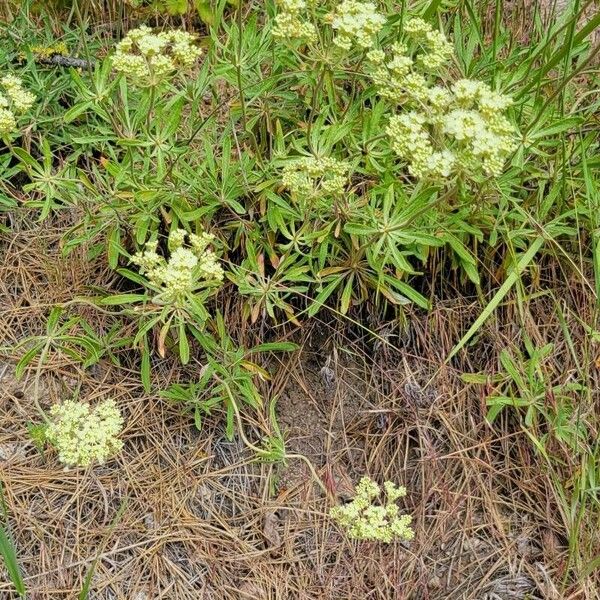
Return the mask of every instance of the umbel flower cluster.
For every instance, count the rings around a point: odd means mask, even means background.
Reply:
[[[307,157],[292,161],[284,167],[282,174],[282,183],[291,193],[293,197],[299,200],[308,200],[334,196],[343,193],[348,181],[348,175],[350,168],[349,163],[328,157]]]
[[[380,50],[372,50],[368,55],[371,65],[369,73],[380,95],[402,108],[403,112],[391,116],[387,130],[393,150],[407,163],[409,172],[416,177],[442,179],[460,172],[470,176],[482,171],[487,175],[499,176],[507,159],[516,146],[516,131],[503,112],[513,103],[509,97],[496,92],[482,82],[463,79],[457,81],[449,88],[431,84],[429,76],[445,64],[452,55],[452,47],[441,32],[435,31],[423,19],[415,18],[406,23],[404,31],[412,47],[418,50],[410,52],[408,43],[397,43],[391,46],[391,56]]]
[[[333,44],[345,50],[350,50],[354,44],[363,49],[371,48],[374,43],[374,37],[381,29],[385,23],[385,17],[378,13],[375,3],[369,2],[362,2],[354,0],[343,0],[327,18],[336,34]]]
[[[35,96],[23,88],[22,80],[14,75],[10,74],[3,76],[0,80],[0,135],[6,135],[15,131],[17,127],[17,117],[30,109],[35,101]]]
[[[134,84],[145,87],[158,85],[177,72],[188,69],[193,65],[202,52],[194,43],[195,39],[191,34],[181,30],[164,31],[156,34],[148,27],[144,25],[136,29],[129,31],[126,37],[117,44],[116,51],[112,58],[113,68],[128,77]]]
[[[102,463],[122,449],[123,443],[118,437],[123,427],[123,418],[114,400],[110,399],[102,402],[92,409],[89,404],[70,400],[52,406],[50,410],[50,420],[45,431],[45,437],[57,451],[59,460],[68,466],[87,466],[95,462]]]
[[[335,33],[333,41],[336,46],[345,50],[349,50],[354,46],[364,49],[372,48],[376,35],[385,23],[385,17],[378,12],[376,5],[372,2],[365,2],[354,0],[342,0],[333,11],[325,15],[324,23],[329,24]],[[314,42],[317,38],[317,31],[314,24],[309,21],[306,16],[309,9],[314,9],[319,5],[315,0],[278,0],[280,10],[275,18],[275,22],[272,31],[273,36],[285,41],[301,40],[305,42]]]
[[[279,39],[291,41],[296,40],[311,42],[315,40],[317,36],[316,30],[314,25],[308,21],[305,17],[308,6],[306,0],[278,0],[280,10],[275,18],[274,26],[271,32],[274,37]],[[309,0],[312,7],[314,1]]]
[[[168,248],[170,255],[168,260],[157,253],[158,241],[147,242],[144,251],[136,254],[132,257],[132,262],[140,267],[140,272],[148,278],[150,284],[158,293],[155,301],[159,302],[179,304],[183,302],[188,294],[192,293],[202,285],[219,283],[223,280],[224,272],[215,254],[209,247],[214,239],[214,235],[203,232],[199,234],[188,234],[184,229],[177,229],[170,233],[168,241]],[[190,247],[184,246],[187,237]]]
[[[406,489],[389,481],[384,483],[385,497],[385,505],[373,504],[381,496],[381,490],[379,485],[368,477],[363,477],[357,486],[355,491],[356,495],[350,503],[332,508],[330,512],[333,519],[346,529],[350,538],[369,541],[381,541],[385,543],[389,543],[396,539],[403,540],[411,540],[414,536],[414,532],[410,526],[412,519],[410,515],[400,514],[396,501],[406,495]]]

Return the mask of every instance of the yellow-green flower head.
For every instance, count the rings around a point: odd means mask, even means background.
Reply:
[[[382,28],[385,23],[385,17],[378,12],[376,5],[372,2],[364,2],[353,0],[343,0],[328,17],[332,27],[337,33],[333,43],[345,50],[350,50],[354,44],[363,49],[373,48],[376,35]]]
[[[403,41],[392,44],[388,50],[373,49],[367,53],[368,66],[365,74],[371,78],[379,95],[393,103],[400,112],[391,117],[386,130],[392,148],[406,164],[409,173],[415,177],[442,180],[458,174],[472,178],[482,173],[489,176],[500,176],[509,155],[516,147],[516,131],[504,113],[513,103],[510,97],[494,91],[484,82],[460,78],[447,88],[434,82],[440,77],[436,72],[452,55],[452,46],[441,32],[433,29],[430,24],[420,18],[412,18],[405,23],[403,31],[409,43]]]
[[[450,111],[443,119],[443,132],[458,142],[457,149],[463,167],[469,170],[476,170],[479,166],[486,175],[499,176],[508,157],[516,147],[516,131],[502,112],[512,104],[512,98],[493,91],[485,83],[468,80],[458,80],[453,87],[456,109]]]
[[[5,75],[0,81],[2,87],[9,101],[10,106],[13,111],[20,114],[25,112],[31,108],[35,100],[35,96],[23,88],[22,80],[14,75]]]
[[[149,242],[145,245],[145,250],[136,254],[132,258],[132,262],[140,267],[140,272],[148,278],[151,287],[157,292],[156,301],[178,304],[185,301],[186,297],[201,286],[214,285],[219,283],[223,280],[224,272],[216,256],[209,246],[214,239],[214,235],[203,232],[199,234],[189,234],[184,230],[178,229],[171,232],[168,241],[168,249],[170,253],[168,260],[157,253],[157,241]],[[190,247],[184,246],[187,238]]]
[[[305,0],[279,0],[278,3],[281,8],[280,12],[276,15],[274,24],[271,33],[275,38],[287,41],[293,41],[298,40],[308,42],[312,42],[317,38],[316,27],[305,18],[307,7]]]
[[[399,509],[395,502],[406,495],[406,489],[395,485],[393,482],[385,482],[384,487],[386,497],[384,504],[375,504],[381,493],[380,487],[368,477],[363,477],[356,488],[354,499],[350,503],[332,508],[330,512],[332,518],[347,531],[350,538],[361,540],[391,542],[395,539],[410,540],[415,536],[411,526],[411,516],[400,514]]]
[[[14,132],[17,126],[15,115],[14,116],[13,112],[5,108],[0,108],[0,136],[8,134]]]
[[[408,20],[404,25],[404,33],[416,39],[423,39],[426,35],[432,31],[432,26],[421,18],[416,17]]]
[[[190,68],[202,53],[201,49],[195,45],[195,36],[180,30],[166,31],[155,34],[149,27],[143,25],[129,32],[125,38],[117,44],[116,51],[112,58],[113,68],[127,77],[135,84],[141,86],[154,86],[161,83],[176,73]]]
[[[403,31],[413,42],[413,51],[409,53],[409,44],[402,42],[396,42],[390,46],[391,57],[387,58],[385,52],[381,50],[372,50],[367,54],[367,58],[372,64],[367,74],[377,86],[379,94],[383,97],[403,105],[409,102],[417,102],[422,105],[428,101],[429,85],[425,75],[437,70],[452,57],[453,48],[451,44],[447,41],[443,33],[432,29],[430,25],[419,18],[408,20]],[[438,95],[437,100],[442,100]]]
[[[451,104],[453,99],[451,94],[448,90],[441,86],[433,86],[427,90],[427,101],[433,110],[442,112],[448,108]]]
[[[22,80],[14,75],[10,74],[3,76],[0,80],[0,135],[6,135],[14,132],[17,128],[17,117],[30,109],[35,101],[35,96],[23,88]]]
[[[122,448],[123,442],[117,438],[123,428],[123,418],[114,400],[105,400],[92,409],[88,403],[69,401],[53,405],[50,410],[50,420],[45,433],[47,439],[57,451],[59,460],[68,466],[87,466],[94,462],[103,463]]]
[[[292,194],[296,199],[314,199],[339,195],[343,193],[348,182],[348,173],[351,166],[347,163],[330,157],[308,157],[292,161],[284,167],[282,174],[282,183]]]
[[[408,20],[404,26],[404,33],[410,38],[418,42],[422,50],[417,57],[417,63],[424,68],[431,71],[438,69],[441,66],[452,56],[453,48],[442,32],[433,29],[430,24],[419,18],[413,18]]]

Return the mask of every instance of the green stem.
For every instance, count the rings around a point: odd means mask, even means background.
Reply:
[[[238,425],[239,432],[243,442],[250,449],[256,453],[259,457],[265,454],[265,450],[255,445],[249,441],[245,435],[241,418],[235,399],[227,382],[217,377],[214,378],[225,387],[234,411]],[[304,456],[299,454],[289,454],[285,453],[284,459],[299,459],[305,462],[315,482],[327,496],[330,496],[329,492],[321,480],[310,460]]]

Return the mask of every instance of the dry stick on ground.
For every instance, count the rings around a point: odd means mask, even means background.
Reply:
[[[35,61],[44,64],[53,65],[62,67],[87,69],[93,67],[94,63],[83,59],[55,54],[49,57],[35,57]]]

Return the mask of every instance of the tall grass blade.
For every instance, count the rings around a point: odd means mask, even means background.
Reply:
[[[458,343],[452,350],[446,360],[446,363],[453,358],[467,343],[496,309],[506,295],[517,281],[521,273],[533,259],[543,245],[544,241],[544,237],[537,237],[519,261],[516,267],[510,274],[481,314]]]
[[[16,591],[21,597],[25,598],[26,589],[19,566],[14,545],[8,533],[3,524],[0,524],[0,553],[4,559],[4,563],[10,579]],[[7,514],[2,485],[0,484],[0,503],[4,523],[7,519]]]
[[[124,513],[127,506],[127,498],[125,498],[121,504],[115,516],[110,524],[105,538],[99,549],[97,554],[92,563],[85,577],[83,586],[78,596],[78,600],[88,600],[93,576],[98,562],[106,544],[116,526],[120,521]]]

